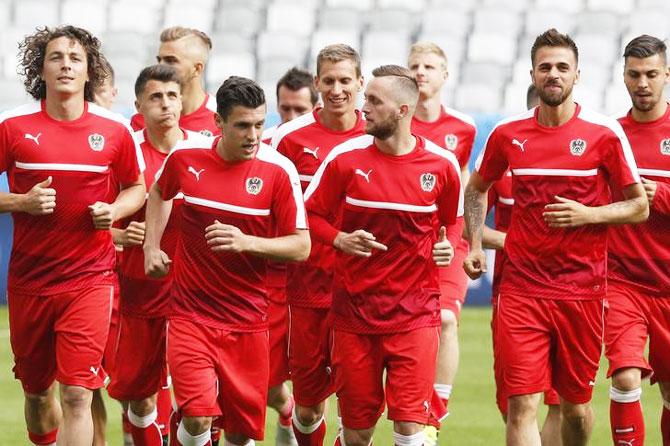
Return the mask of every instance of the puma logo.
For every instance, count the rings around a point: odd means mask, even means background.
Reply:
[[[632,439],[628,441],[624,440],[619,440],[618,439],[617,444],[629,446],[633,446],[635,439]]]
[[[370,182],[369,177],[372,171],[372,169],[371,169],[366,173],[362,171],[363,170],[357,168],[355,171],[355,174],[357,174],[365,178],[368,183]]]
[[[39,137],[41,136],[41,132],[34,136],[30,133],[26,133],[24,136],[24,138],[32,140],[39,146]]]
[[[307,153],[311,155],[316,159],[318,159],[318,157],[317,153],[319,149],[319,147],[317,147],[313,150],[310,149],[306,147],[303,148],[304,153]]]
[[[100,369],[100,367],[96,368],[92,366],[91,365],[90,370],[93,374],[97,376]]]
[[[513,139],[512,142],[513,145],[518,145],[520,148],[523,153],[524,151],[524,145],[527,141],[527,139],[522,142],[520,142],[516,139]]]
[[[191,166],[188,167],[188,172],[193,173],[196,178],[197,181],[199,181],[199,178],[200,174],[206,169],[201,169],[198,171],[197,171]]]

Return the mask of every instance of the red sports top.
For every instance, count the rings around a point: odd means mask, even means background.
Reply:
[[[171,287],[172,269],[166,278],[154,279],[145,275],[144,266],[144,255],[142,246],[124,247],[119,267],[119,273],[121,297],[120,308],[123,313],[138,317],[152,317],[167,316],[169,309],[169,299]],[[140,146],[146,165],[144,176],[148,191],[154,182],[155,175],[165,161],[167,154],[160,151],[153,146],[149,140],[145,129],[135,133],[135,138]],[[170,258],[174,257],[178,240],[181,217],[182,194],[178,194],[173,201],[172,210],[161,240],[161,248]],[[177,142],[173,150],[186,149],[208,149],[212,146],[213,138],[204,136],[198,133],[183,130],[184,139]],[[130,217],[125,219],[121,227],[125,228],[132,221],[145,222],[145,205],[139,210]]]
[[[218,136],[221,134],[220,129],[215,125],[214,114],[217,110],[216,97],[207,94],[205,99],[199,108],[191,113],[181,116],[179,122],[180,127],[191,131],[200,133],[206,136]],[[139,112],[131,117],[131,126],[133,130],[138,131],[145,128],[144,118]]]
[[[493,183],[489,191],[488,198],[488,209],[495,208],[494,217],[494,226],[496,230],[506,233],[510,226],[514,201],[512,197],[512,175],[510,171],[507,171],[500,180]],[[505,259],[505,254],[503,249],[497,249],[495,255],[495,264],[493,276],[492,291],[492,298],[497,298],[503,267]]]
[[[144,162],[129,127],[125,125],[123,117],[91,103],[85,103],[83,115],[72,121],[57,121],[46,113],[43,102],[35,102],[0,115],[0,171],[7,171],[10,191],[19,194],[26,193],[36,184],[52,176],[53,180],[50,187],[57,191],[55,213],[41,216],[33,216],[23,212],[13,213],[14,227],[14,241],[9,267],[8,287],[10,292],[37,295],[49,295],[104,284],[113,284],[112,277],[115,261],[115,251],[109,230],[95,230],[88,206],[98,201],[109,202],[112,175],[122,186],[135,182],[144,168]]]
[[[505,249],[506,259],[499,292],[539,298],[560,299],[598,299],[604,297],[606,285],[607,239],[607,225],[588,225],[575,228],[550,228],[544,221],[542,215],[547,204],[554,203],[556,195],[581,202],[587,206],[600,206],[610,203],[609,180],[621,188],[640,181],[629,144],[620,126],[615,120],[578,106],[574,115],[567,123],[557,127],[544,127],[537,122],[537,108],[501,122],[494,128],[478,161],[478,170],[484,181],[491,182],[501,179],[508,168],[512,170],[512,197],[514,201],[513,218],[506,238]]]
[[[244,233],[264,237],[282,236],[295,233],[296,229],[307,229],[307,224],[298,176],[293,165],[269,146],[261,145],[254,159],[232,163],[224,161],[216,151],[217,138],[209,150],[187,149],[173,151],[167,158],[163,168],[157,173],[157,182],[165,200],[172,199],[181,191],[184,195],[180,236],[174,260],[174,282],[171,316],[201,323],[212,327],[246,332],[267,330],[266,260],[249,254],[214,253],[206,243],[205,229],[217,220],[224,224],[234,225]]]
[[[635,122],[630,113],[619,120],[630,142],[637,163],[640,176],[655,181],[657,185],[657,190],[652,203],[648,220],[640,224],[615,226],[610,227],[608,277],[611,281],[620,282],[633,287],[646,294],[657,296],[670,297],[670,106],[664,116],[655,121],[644,123]],[[624,199],[620,189],[613,188],[613,200]]]
[[[319,121],[318,109],[294,119],[278,127],[271,143],[277,150],[291,160],[295,165],[299,174],[303,190],[306,189],[320,165],[334,147],[350,139],[365,134],[365,123],[358,110],[356,113],[358,118],[355,126],[348,131],[338,132],[326,127]],[[333,275],[334,249],[331,245],[325,245],[312,237],[312,246],[309,258],[306,262],[288,264],[287,297],[289,304],[302,307],[325,308],[330,307]]]
[[[463,197],[457,160],[452,154],[418,136],[415,149],[407,155],[393,156],[383,153],[374,145],[372,136],[364,135],[338,146],[327,158],[316,174],[305,195],[312,231],[324,243],[331,245],[339,230],[347,232],[363,229],[373,234],[379,242],[389,247],[387,252],[376,251],[368,258],[353,256],[338,251],[336,256],[332,311],[335,329],[366,334],[394,333],[440,324],[439,290],[436,266],[431,256],[439,225],[451,225],[463,211]],[[341,215],[337,229],[331,225]]]

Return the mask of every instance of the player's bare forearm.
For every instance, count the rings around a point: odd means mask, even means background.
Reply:
[[[595,223],[614,224],[622,224],[639,223],[644,221],[648,218],[649,212],[649,207],[645,191],[642,185],[638,183],[624,188],[623,192],[625,200],[594,208],[596,210],[595,217]]]
[[[0,193],[0,213],[15,212],[22,212],[25,207],[26,198],[24,194],[8,193]]]
[[[172,200],[163,200],[160,189],[156,183],[150,188],[145,215],[145,226],[144,249],[160,249],[160,242],[169,218],[172,207]]]
[[[136,181],[128,185],[123,186],[116,199],[112,204],[114,207],[114,217],[115,221],[127,217],[131,215],[141,208],[144,203],[146,195],[146,187],[143,176],[141,173]]]
[[[466,232],[471,249],[482,249],[483,230],[486,210],[486,204],[487,198],[486,193],[481,191],[470,182],[465,190],[464,199],[464,213],[466,225]]]
[[[498,250],[503,249],[506,235],[506,233],[501,231],[490,228],[488,226],[484,225],[483,229],[482,246],[487,249],[493,249]]]
[[[253,255],[274,260],[285,261],[303,261],[307,259],[309,255],[311,247],[311,243],[309,231],[304,229],[300,229],[293,234],[272,238],[249,236],[249,246],[246,252]]]

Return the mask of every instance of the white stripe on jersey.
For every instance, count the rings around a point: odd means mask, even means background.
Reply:
[[[27,163],[16,161],[14,166],[26,170],[36,170],[59,171],[70,171],[83,172],[102,173],[108,170],[108,165],[69,164],[63,163]]]
[[[285,171],[289,178],[296,207],[296,229],[308,229],[306,212],[298,173],[293,163],[287,158],[267,144],[260,143],[259,148],[256,154],[256,158],[263,161],[277,165]]]
[[[211,111],[213,112],[217,112],[217,108],[216,97],[210,94],[207,94],[206,108]]]
[[[227,211],[241,214],[259,216],[270,216],[270,209],[261,209],[244,207],[221,202],[184,195],[184,201],[188,203],[194,204],[214,209]]]
[[[498,198],[498,202],[502,203],[503,204],[511,206],[514,205],[514,200],[513,198],[499,197]]]
[[[23,116],[29,115],[37,113],[41,111],[41,102],[33,102],[31,103],[25,104],[4,112],[0,116],[0,123],[6,120],[14,117]]]
[[[636,162],[629,142],[622,127],[617,120],[583,107],[580,108],[579,118],[594,124],[606,127],[612,131],[618,138],[621,144],[624,156],[633,177],[635,181],[639,183],[641,181],[638,174]]]
[[[640,175],[646,175],[659,177],[670,178],[670,171],[668,170],[650,169],[643,168],[639,168],[638,171]]]
[[[583,177],[596,176],[598,173],[598,169],[581,170],[571,169],[555,169],[533,168],[512,169],[512,171],[514,176],[555,176],[578,177]]]
[[[130,121],[123,116],[99,106],[91,102],[88,102],[88,112],[95,115],[123,124],[132,137],[134,132],[130,125]],[[146,164],[144,160],[142,152],[136,139],[133,136],[133,140],[135,144],[135,151],[139,169],[141,174],[146,168]]]
[[[348,140],[334,147],[319,167],[318,169],[306,190],[304,196],[306,202],[318,186],[325,170],[328,164],[339,155],[354,150],[364,149],[374,143],[374,136],[366,134]]]
[[[309,175],[299,175],[299,177],[300,181],[307,182],[311,182],[314,177],[315,176]]]
[[[450,161],[457,173],[459,190],[459,199],[457,211],[457,217],[463,216],[464,212],[464,190],[461,179],[461,169],[457,159],[453,153],[438,146],[427,139],[424,138],[426,150],[430,152],[445,158]]]
[[[475,165],[475,170],[479,171],[483,159],[487,148],[489,140],[492,134],[496,131],[498,127],[512,122],[525,120],[533,117],[535,112],[535,107],[520,114],[515,115],[504,119],[498,122],[494,127],[489,134],[479,155],[476,160]]]
[[[276,150],[282,138],[290,133],[304,127],[316,122],[313,112],[309,112],[294,119],[278,126],[274,134],[271,142],[271,146]]]
[[[437,206],[435,204],[427,206],[416,205],[401,203],[387,202],[360,200],[347,196],[345,198],[346,203],[359,207],[377,209],[403,211],[421,213],[431,213],[437,210]]]
[[[476,129],[476,123],[474,119],[470,116],[464,113],[454,109],[444,106],[444,109],[447,114],[452,116],[470,125]]]

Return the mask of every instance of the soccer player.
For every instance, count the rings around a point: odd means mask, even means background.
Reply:
[[[290,311],[289,340],[289,364],[296,406],[292,422],[299,446],[322,446],[327,426],[324,418],[325,400],[334,392],[330,369],[331,324],[328,316],[331,303],[331,292],[335,251],[331,245],[313,240],[309,259],[306,263],[288,265],[287,282],[287,298]],[[279,127],[271,144],[295,164],[304,190],[321,164],[333,147],[347,140],[365,133],[365,124],[356,106],[356,98],[363,85],[360,58],[357,52],[345,44],[328,45],[320,51],[317,57],[315,84],[324,105]]]
[[[292,67],[279,80],[276,87],[277,109],[282,124],[314,110],[318,102],[318,93],[315,88],[313,76],[307,71],[296,67]],[[262,137],[263,143],[270,144],[278,125],[267,128],[264,131]]]
[[[497,358],[498,333],[495,328],[498,291],[505,259],[505,255],[503,251],[506,233],[509,229],[514,201],[512,197],[512,173],[508,170],[499,181],[494,182],[489,190],[488,199],[488,211],[495,209],[494,216],[494,229],[483,227],[483,247],[496,250],[495,267],[492,286],[492,320],[491,324],[494,353],[494,369],[496,385],[496,402],[505,422],[507,418],[507,397],[502,378],[504,366]],[[560,432],[561,417],[560,408],[560,398],[553,388],[544,392],[544,403],[548,406],[547,415],[540,431],[542,446],[560,446],[562,442]],[[527,108],[531,109],[539,105],[539,97],[536,87],[531,84],[528,88],[526,96]]]
[[[606,355],[609,361],[608,377],[612,379],[610,391],[610,418],[613,444],[644,444],[645,429],[640,400],[642,378],[652,376],[652,382],[658,382],[663,401],[661,428],[664,446],[670,445],[670,314],[670,207],[670,108],[663,91],[670,79],[665,43],[656,37],[642,35],[630,41],[624,51],[624,81],[632,102],[632,109],[619,120],[630,142],[646,192],[651,214],[646,222],[633,225],[622,225],[610,229],[608,246],[609,252],[607,301],[609,306],[605,327]],[[621,191],[613,187],[613,200],[622,200]],[[649,338],[649,362],[645,358],[645,349]]]
[[[102,84],[95,88],[93,95],[93,102],[102,107],[111,110],[116,100],[118,90],[115,85],[115,76],[114,71],[110,63],[105,59],[103,61],[107,74]]]
[[[135,446],[161,446],[163,434],[157,423],[158,412],[156,405],[157,392],[163,385],[166,367],[166,325],[170,302],[171,276],[161,279],[146,278],[144,271],[144,256],[141,246],[144,240],[144,209],[140,209],[125,221],[121,239],[124,250],[120,265],[121,305],[121,319],[116,354],[116,368],[108,389],[111,396],[130,405],[127,413]],[[135,84],[136,104],[145,121],[146,128],[136,133],[136,139],[140,145],[146,165],[144,176],[147,184],[152,184],[155,174],[171,151],[186,148],[209,149],[212,144],[212,138],[193,132],[183,130],[178,126],[181,107],[180,80],[174,68],[164,65],[153,65],[142,70]],[[180,208],[183,200],[175,198],[162,239],[161,249],[170,257],[174,255],[178,235]]]
[[[304,260],[308,256],[310,244],[298,175],[291,162],[260,141],[266,110],[264,94],[261,88],[251,80],[232,76],[224,82],[217,93],[217,113],[215,119],[222,134],[209,150],[193,149],[176,150],[168,156],[150,191],[146,213],[145,270],[150,276],[165,276],[172,261],[159,246],[168,218],[170,202],[180,191],[184,196],[172,291],[173,306],[170,316],[167,351],[177,404],[183,415],[177,434],[179,444],[189,446],[210,444],[210,429],[213,417],[218,417],[225,432],[226,445],[248,445],[263,438],[269,367],[269,354],[266,279],[266,259]]]
[[[417,82],[406,68],[388,64],[375,69],[366,90],[366,100],[363,110],[366,120],[366,135],[349,140],[335,148],[320,167],[305,194],[311,226],[316,238],[337,248],[332,312],[334,324],[333,345],[333,369],[344,431],[335,445],[366,446],[370,444],[376,423],[388,403],[388,417],[394,422],[394,441],[396,445],[419,446],[424,444],[424,427],[430,419],[429,404],[433,392],[440,320],[437,266],[450,264],[454,251],[446,236],[445,226],[453,224],[462,212],[462,194],[458,162],[452,154],[427,140],[411,134],[411,121],[419,94]]]
[[[14,241],[9,266],[8,291],[11,343],[15,359],[14,375],[21,381],[25,397],[25,416],[30,442],[39,445],[55,445],[60,420],[63,424],[58,440],[68,445],[91,445],[93,440],[91,409],[92,390],[102,387],[104,375],[101,362],[109,328],[113,283],[115,252],[109,229],[113,222],[134,213],[144,201],[145,187],[141,174],[143,163],[129,127],[123,124],[121,117],[91,103],[94,88],[102,83],[106,75],[101,59],[99,41],[84,29],[68,26],[39,29],[20,43],[22,71],[27,92],[37,101],[0,115],[0,170],[8,172],[10,192],[0,194],[0,211],[12,213],[14,221]],[[106,202],[111,174],[118,179],[121,189],[114,202]],[[55,381],[60,382],[60,405],[55,396]]]
[[[175,26],[163,30],[160,35],[160,44],[157,59],[158,63],[169,65],[175,68],[182,82],[182,99],[183,105],[179,124],[181,128],[201,133],[206,136],[220,135],[214,120],[214,114],[216,110],[216,99],[204,91],[203,85],[206,65],[212,46],[211,40],[204,32],[194,29]],[[136,130],[141,130],[145,125],[141,113],[136,113],[131,120],[131,126]]]
[[[553,386],[561,397],[563,444],[586,445],[594,422],[590,402],[602,346],[603,300],[606,289],[607,225],[640,222],[648,216],[648,206],[627,139],[616,121],[581,107],[572,100],[572,89],[579,76],[577,47],[570,37],[551,28],[537,37],[531,51],[531,78],[540,95],[539,107],[500,122],[490,135],[465,192],[465,219],[470,241],[470,251],[463,266],[473,280],[486,271],[486,259],[482,247],[482,233],[488,190],[509,168],[512,172],[513,217],[505,242],[506,257],[499,289],[495,329],[499,334],[499,359],[505,365],[503,381],[508,396],[507,445],[540,445],[536,414],[542,392]],[[610,204],[608,180],[623,189],[624,200]]]
[[[462,180],[466,184],[469,173],[468,163],[476,133],[475,121],[465,114],[443,106],[441,98],[442,89],[448,77],[447,56],[439,46],[430,42],[418,42],[411,46],[408,58],[408,67],[419,84],[420,97],[412,121],[413,133],[424,137],[441,147],[454,153],[459,162]],[[468,278],[461,265],[468,251],[467,243],[462,237],[463,223],[462,216],[454,226],[446,229],[457,242],[455,246],[455,259],[449,267],[439,268],[441,296],[441,330],[436,377],[435,390],[444,407],[440,409],[440,418],[447,417],[448,403],[459,361],[458,322],[467,290]],[[437,429],[433,426],[427,426],[426,441],[428,445],[437,445]]]

